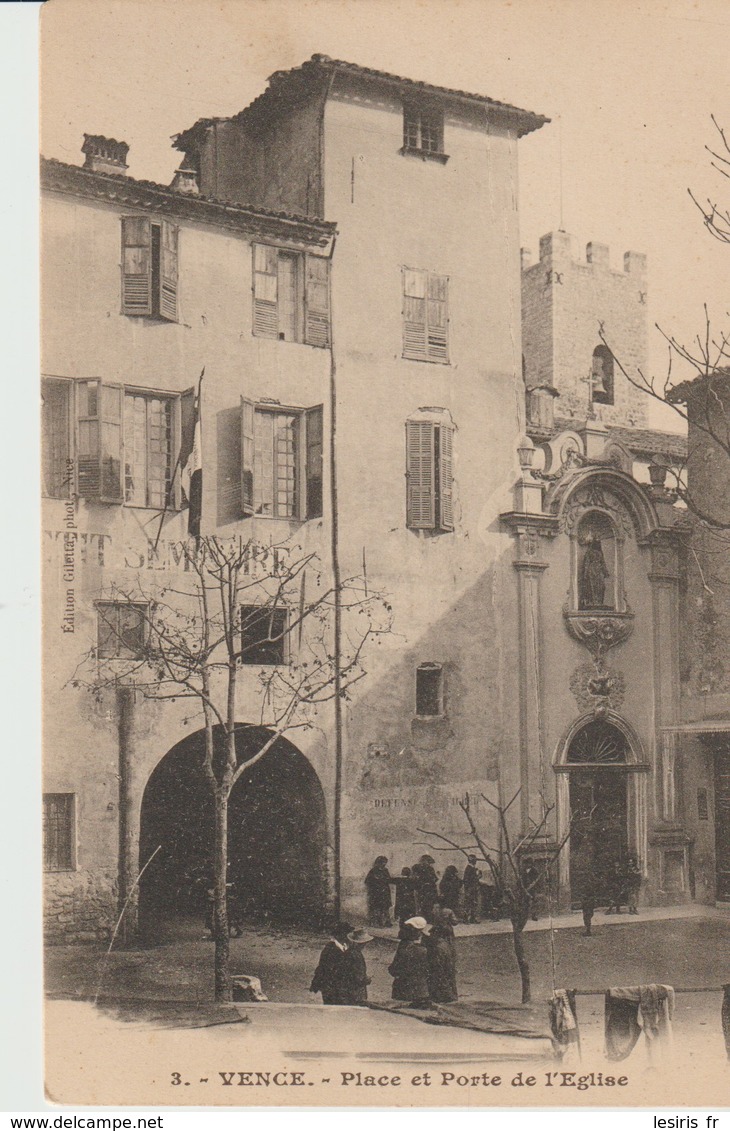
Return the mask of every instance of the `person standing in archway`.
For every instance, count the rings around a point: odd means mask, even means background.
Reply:
[[[393,881],[388,870],[388,858],[383,855],[377,857],[372,867],[366,876],[365,883],[367,898],[369,922],[371,926],[380,927],[387,927],[392,925],[390,914],[392,900],[390,886]]]

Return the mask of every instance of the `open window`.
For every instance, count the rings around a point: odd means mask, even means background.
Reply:
[[[601,344],[594,349],[592,358],[591,379],[592,399],[593,403],[605,404],[610,405],[614,404],[614,361],[612,353],[605,345]]]
[[[444,672],[441,664],[432,662],[419,664],[416,670],[416,716],[423,718],[435,718],[444,715]]]
[[[322,348],[330,346],[329,260],[325,257],[258,243],[253,250],[253,332],[255,336],[308,344]]]
[[[323,512],[323,409],[321,405],[305,409],[270,405],[260,405],[242,398],[241,413],[241,495],[243,516],[258,515],[264,517],[303,520],[321,517]]]
[[[144,216],[122,217],[122,313],[126,315],[152,317],[172,321],[178,320],[178,227],[169,222]]]
[[[446,413],[430,413],[423,411],[406,421],[406,518],[409,529],[445,532],[454,530],[453,479],[453,424]]]

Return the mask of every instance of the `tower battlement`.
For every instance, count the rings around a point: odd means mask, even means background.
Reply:
[[[623,377],[611,354],[631,373],[646,366],[647,346],[647,256],[637,251],[625,251],[621,270],[612,268],[609,245],[595,241],[586,244],[584,256],[575,255],[571,234],[558,229],[540,238],[539,259],[533,263],[530,251],[522,248],[523,353],[526,388],[552,387],[559,395],[554,407],[556,416],[579,421],[593,414],[610,426],[645,427],[647,411],[646,398]]]

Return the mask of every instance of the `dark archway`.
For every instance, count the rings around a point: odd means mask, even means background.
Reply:
[[[627,738],[619,728],[606,720],[596,719],[586,724],[575,734],[568,747],[566,763],[570,768],[569,783],[569,800],[571,820],[570,855],[571,900],[574,905],[580,903],[591,874],[598,900],[610,899],[616,863],[625,866],[628,854],[628,786],[626,769],[630,759]]]
[[[318,923],[325,913],[326,820],[324,798],[320,782],[309,762],[291,742],[280,736],[269,752],[236,782],[229,803],[229,882],[246,918]],[[204,734],[198,731],[173,747],[156,767],[148,781],[142,801],[140,836],[140,868],[160,844],[161,848],[140,881],[140,922],[144,933],[154,932],[168,918],[196,914],[202,919],[212,875],[213,807],[210,788],[203,772]],[[253,757],[271,735],[265,728],[243,726],[236,741],[239,764]]]

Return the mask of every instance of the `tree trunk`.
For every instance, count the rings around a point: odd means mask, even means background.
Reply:
[[[215,835],[214,858],[214,907],[213,930],[215,942],[215,1001],[226,1002],[231,1000],[231,992],[229,972],[229,931],[227,901],[227,886],[228,830],[227,826],[228,808],[228,790],[220,787],[215,792]]]
[[[523,1004],[529,1003],[531,999],[530,970],[525,954],[523,934],[525,923],[526,922],[512,919],[513,937],[513,946],[516,959],[520,974],[522,993],[521,999]]]

